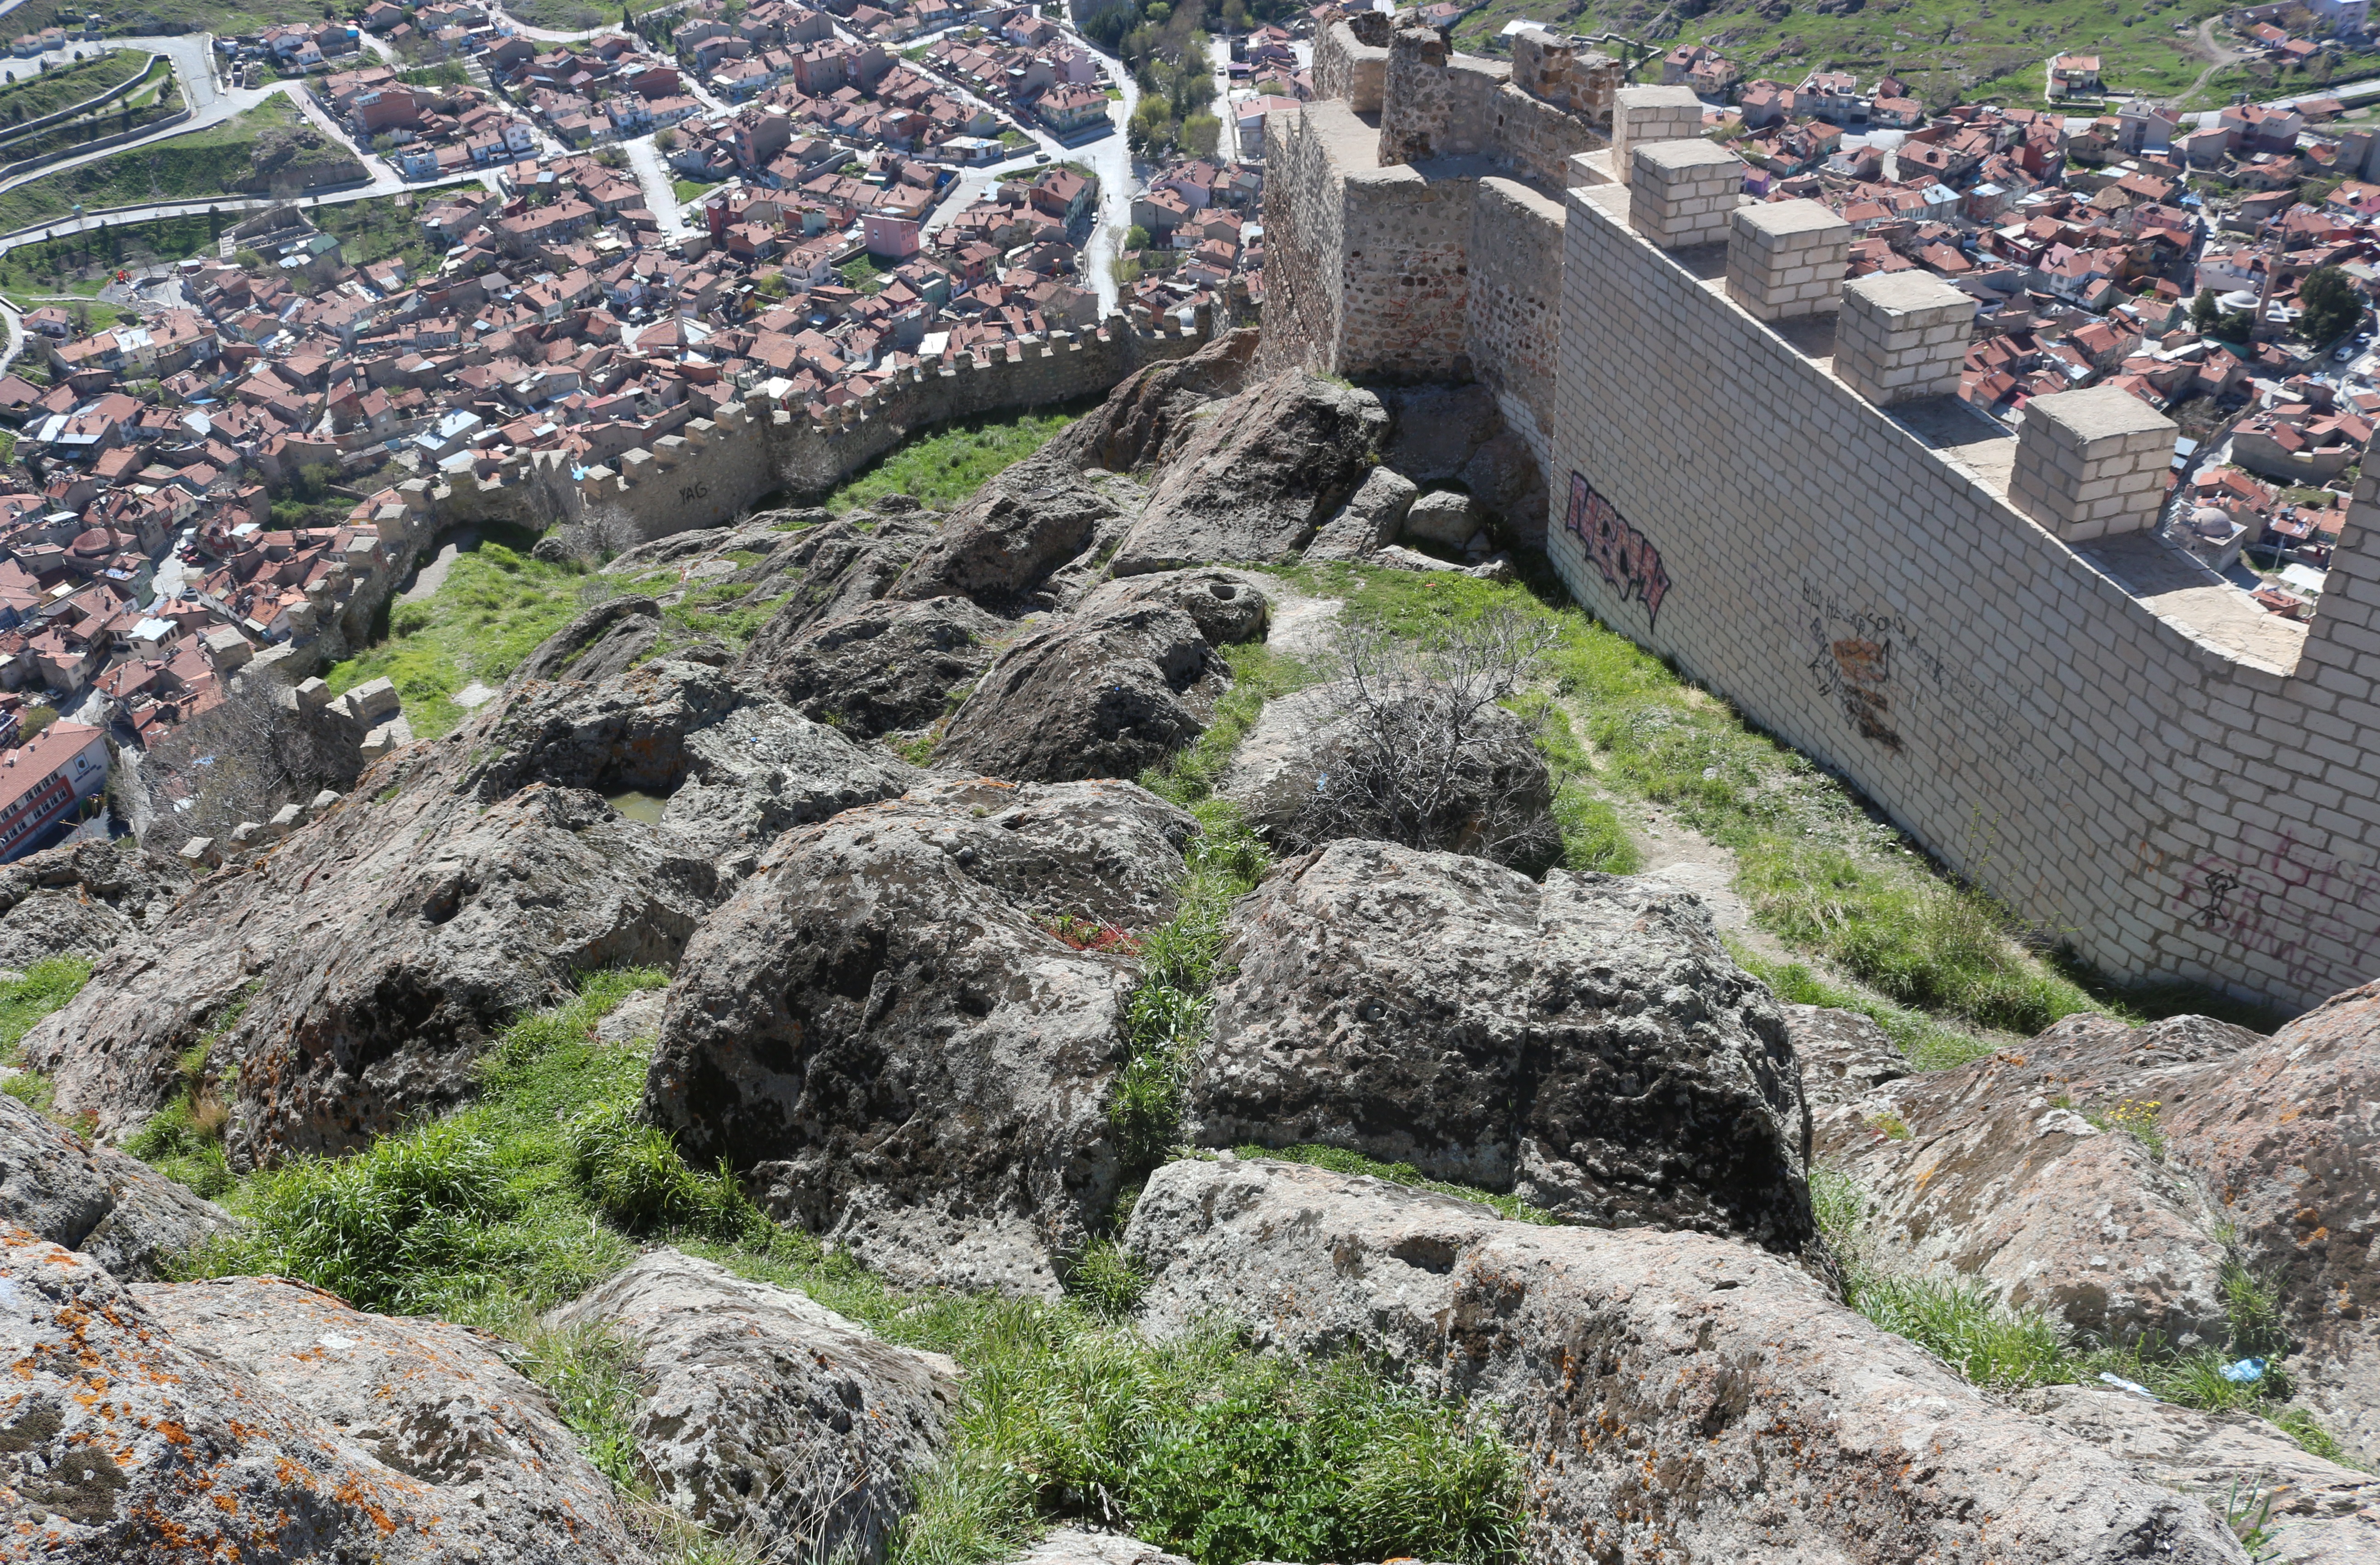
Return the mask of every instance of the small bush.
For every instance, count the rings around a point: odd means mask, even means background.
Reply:
[[[599,1212],[631,1234],[681,1228],[731,1240],[755,1223],[767,1227],[725,1167],[708,1176],[687,1166],[667,1131],[638,1120],[638,1099],[623,1097],[594,1105],[571,1121],[567,1133],[571,1176]]]
[[[2168,1141],[2157,1121],[2162,1104],[2156,1101],[2126,1098],[2109,1111],[2086,1115],[2087,1120],[2102,1130],[2128,1134],[2140,1143],[2155,1161],[2164,1161]]]
[[[1146,1290],[1147,1280],[1130,1253],[1115,1240],[1101,1240],[1091,1244],[1071,1267],[1065,1281],[1067,1290],[1101,1317],[1113,1320],[1123,1318],[1136,1309]]]
[[[579,1437],[593,1463],[620,1487],[634,1489],[642,1480],[635,1469],[636,1448],[631,1425],[638,1399],[634,1378],[633,1355],[619,1339],[600,1326],[551,1330],[539,1326],[524,1332],[515,1366],[552,1396],[559,1419]]]

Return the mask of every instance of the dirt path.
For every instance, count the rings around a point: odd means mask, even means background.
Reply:
[[[476,548],[481,537],[476,528],[464,527],[446,534],[432,559],[418,568],[411,583],[399,594],[399,601],[407,603],[425,601],[434,595],[443,584],[455,557],[461,552]]]
[[[2180,96],[2177,103],[2185,107],[2196,99],[2212,77],[2223,68],[2240,62],[2244,56],[2217,43],[2214,36],[2214,30],[2219,18],[2211,16],[2200,24],[2196,36],[2199,48],[2211,62],[2186,92]]]

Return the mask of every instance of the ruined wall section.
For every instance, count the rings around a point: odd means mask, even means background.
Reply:
[[[1427,27],[1400,28],[1390,42],[1380,121],[1378,160],[1382,165],[1425,162],[1439,158],[1494,155],[1497,144],[1497,95],[1511,79],[1511,67],[1504,63],[1450,52],[1441,34]]]
[[[1266,177],[1261,205],[1267,251],[1265,304],[1256,370],[1266,375],[1298,367],[1334,373],[1342,307],[1344,219],[1343,177],[1331,153],[1331,139],[1360,143],[1369,130],[1342,100],[1271,112],[1266,118]]]
[[[1325,29],[1315,45],[1312,72],[1318,99],[1345,101],[1358,114],[1377,114],[1381,106],[1389,56],[1388,43],[1391,30],[1390,18],[1385,13],[1370,12],[1350,21],[1339,21]]]
[[[583,530],[591,543],[616,549],[680,532],[722,525],[762,501],[780,495],[795,504],[820,498],[852,474],[924,429],[988,413],[1029,409],[1101,394],[1145,364],[1185,357],[1208,340],[1212,323],[1202,319],[1195,328],[1133,328],[1115,319],[1098,334],[1052,334],[1048,341],[1008,345],[1007,354],[978,360],[965,354],[912,369],[871,387],[868,395],[813,417],[804,400],[762,391],[727,403],[612,464],[574,474],[551,452],[506,463],[480,477],[464,475],[431,492],[439,527],[468,520],[512,520],[541,529],[559,521]]]
[[[2103,970],[2129,982],[2182,979],[2301,1007],[2371,978],[2380,942],[2380,702],[2371,677],[2380,634],[2380,473],[2364,479],[2317,618],[2293,666],[2259,666],[2199,636],[2009,506],[1982,459],[1952,461],[1681,266],[1633,232],[1608,186],[1568,192],[1549,556],[1572,592],[1602,619],[1724,694],[1755,721],[1845,776],[1922,843]]]
[[[1477,379],[1494,393],[1507,425],[1527,443],[1542,471],[1551,473],[1564,259],[1564,212],[1560,203],[1517,181],[1490,177],[1479,181],[1471,214],[1469,283],[1463,332],[1471,367]],[[1545,518],[1513,519],[1523,544],[1543,547]]]
[[[1465,379],[1471,374],[1467,333],[1472,211],[1480,182],[1474,177],[1430,177],[1416,167],[1400,166],[1346,174],[1343,182],[1343,239],[1338,347],[1330,369],[1349,377],[1396,380]]]

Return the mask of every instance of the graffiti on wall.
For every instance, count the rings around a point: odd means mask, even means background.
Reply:
[[[1670,585],[1658,549],[1574,471],[1572,475],[1566,528],[1579,539],[1589,560],[1593,562],[1621,604],[1633,598],[1645,605],[1649,629],[1658,619],[1658,611]]]
[[[1839,705],[1857,734],[1897,754],[1904,746],[1893,704],[1903,692],[1932,691],[1949,698],[1964,720],[1995,733],[2007,732],[2017,718],[2013,709],[1982,684],[1934,654],[1917,629],[1902,616],[1852,608],[1806,580],[1802,586],[1811,653],[1807,665],[1827,698]]]
[[[2380,868],[2350,863],[2312,848],[2284,827],[2264,849],[2243,848],[2236,853],[2207,853],[2186,858],[2174,904],[2191,926],[2267,960],[2289,983],[2301,989],[2318,989],[2331,983],[2343,953],[2350,963],[2363,963],[2366,942],[2350,920],[2358,911],[2380,904]],[[2155,872],[2183,857],[2151,849],[2143,842],[2136,868]]]

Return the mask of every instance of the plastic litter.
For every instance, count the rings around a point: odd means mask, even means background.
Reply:
[[[2142,1385],[2119,1376],[2111,1372],[2103,1371],[2097,1375],[2100,1381],[2117,1388],[2138,1396],[2151,1401],[2157,1401],[2161,1400]]]
[[[2225,1367],[2220,1373],[2227,1381],[2240,1384],[2252,1383],[2262,1379],[2265,1372],[2265,1361],[2260,1358],[2244,1358]]]

